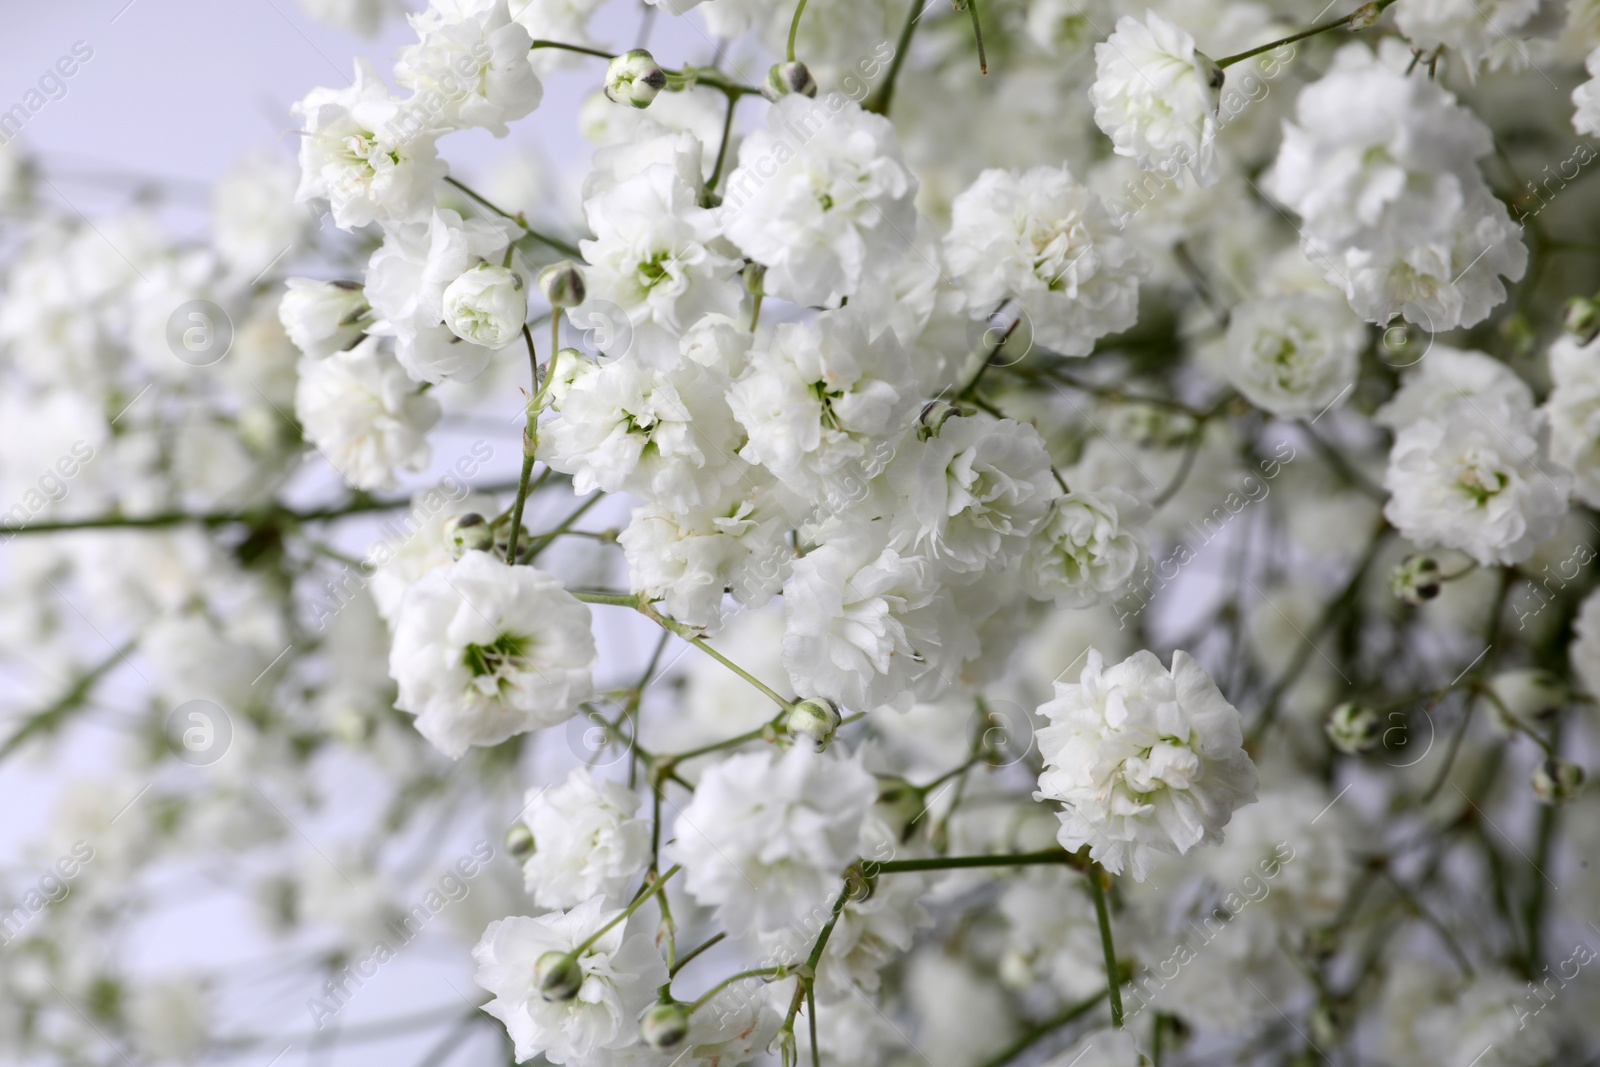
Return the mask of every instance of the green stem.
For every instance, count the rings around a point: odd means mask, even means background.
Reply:
[[[515,223],[522,228],[526,236],[538,241],[572,258],[581,259],[582,255],[579,249],[573,244],[532,229],[521,214],[512,214],[488,200],[483,196],[454,177],[446,176],[445,181],[488,210]]]
[[[973,27],[980,65],[980,74],[987,75],[987,64],[986,55],[978,9],[978,0],[966,0],[966,5],[969,12]]]
[[[781,967],[764,967],[740,972],[730,976],[717,984],[690,1004],[689,1011],[691,1015],[725,989],[737,982],[750,978],[761,977],[776,977],[786,969]]]
[[[713,171],[706,188],[708,195],[714,193],[722,177],[730,144],[735,111],[740,95],[732,92],[726,92],[727,107],[721,140]]]
[[[540,403],[553,370],[556,357],[554,351],[548,363],[545,384],[540,385],[537,357],[531,331],[525,323],[522,328],[529,356],[532,379],[532,395],[526,408],[526,421],[523,438],[523,460],[515,499],[510,520],[511,524],[508,540],[507,563],[514,566],[522,522],[537,445],[537,423],[540,411]]]
[[[1374,19],[1397,0],[1376,0],[1374,4],[1366,5],[1349,15],[1317,25],[1286,37],[1216,61],[1217,67],[1224,69],[1238,62],[1275,49],[1325,32],[1343,27],[1350,27],[1356,18],[1364,13],[1370,7],[1375,9],[1370,15]]]
[[[796,40],[801,17],[806,7],[807,0],[798,0],[791,24],[787,40],[787,60],[792,63],[796,61]]]
[[[1107,977],[1109,999],[1113,1026],[1120,1030],[1124,1024],[1124,1013],[1120,991],[1121,977],[1120,968],[1117,962],[1110,921],[1105,895],[1105,882],[1109,877],[1098,863],[1094,863],[1089,873],[1089,880],[1099,927]]]
[[[727,937],[726,932],[719,932],[697,946],[679,958],[670,970],[669,976],[674,976],[696,957],[722,941]]]
[[[942,857],[889,861],[879,864],[869,864],[871,871],[877,873],[897,873],[976,868],[1054,865],[1068,866],[1081,870],[1089,869],[1089,862],[1078,854],[1057,849],[1031,853]]]
[[[412,497],[383,499],[362,497],[346,505],[304,510],[275,506],[252,512],[166,512],[145,516],[107,516],[80,520],[40,523],[14,528],[0,527],[0,535],[38,534],[97,529],[156,529],[189,524],[213,528],[243,523],[258,528],[274,522],[301,523],[326,521],[373,512],[413,507]],[[503,494],[516,486],[507,483],[471,488],[472,493]]]
[[[712,647],[704,638],[695,633],[692,627],[662,615],[652,608],[644,594],[620,594],[581,591],[572,593],[576,598],[587,603],[631,607],[695,646],[713,658],[763,693],[781,708],[787,710],[793,706],[791,701],[785,698]]]
[[[131,641],[88,670],[51,706],[27,717],[22,724],[0,747],[0,761],[9,756],[31,737],[52,732],[59,728],[69,714],[84,704],[96,684],[108,674],[135,646]]]
[[[1032,1028],[1010,1046],[992,1058],[983,1062],[979,1067],[1003,1067],[1019,1057],[1045,1037],[1076,1020],[1099,1004],[1108,995],[1104,990],[1093,996],[1067,1008],[1055,1016]]]
[[[545,39],[537,39],[532,42],[530,50],[549,48],[567,51],[610,60],[615,58],[615,54],[607,51],[585,46]]]
[[[580,955],[593,945],[611,929],[628,918],[641,906],[664,888],[667,882],[681,870],[681,865],[675,865],[669,869],[645,889],[623,910],[573,950],[572,955],[576,956]]]
[[[883,84],[864,106],[864,110],[887,116],[891,108],[895,85],[909,47],[924,8],[924,0],[910,0],[905,19]]]

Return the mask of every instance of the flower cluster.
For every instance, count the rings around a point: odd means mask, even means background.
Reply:
[[[1379,0],[1312,22],[1283,0],[1016,0],[931,9],[915,0],[303,0],[315,17],[369,35],[391,23],[407,42],[342,85],[298,90],[296,162],[253,158],[217,186],[209,237],[174,237],[150,202],[94,220],[47,206],[42,162],[0,145],[0,387],[1,665],[28,702],[0,715],[0,757],[67,773],[41,850],[0,872],[0,1060],[204,1062],[259,1052],[306,1022],[273,1018],[281,981],[331,1054],[374,1036],[441,1064],[472,1043],[525,1062],[624,1067],[1367,1062],[1544,1065],[1593,1060],[1596,807],[1584,775],[1600,746],[1600,594],[1589,571],[1600,535],[1600,252],[1569,131],[1600,135],[1600,13],[1515,0]],[[210,893],[267,969],[155,970],[143,948],[171,929],[163,904]],[[385,1016],[390,989],[435,989],[452,986],[444,1010]]]

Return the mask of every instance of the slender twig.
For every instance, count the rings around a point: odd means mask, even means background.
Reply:
[[[1234,55],[1217,60],[1216,65],[1223,69],[1243,60],[1322,33],[1343,27],[1352,27],[1357,18],[1370,13],[1373,19],[1397,0],[1376,0],[1374,4],[1364,5],[1352,14],[1311,27],[1305,30]]]
[[[1121,1030],[1124,1024],[1124,1014],[1120,990],[1121,972],[1117,961],[1105,894],[1105,883],[1109,878],[1097,862],[1088,873],[1103,950],[1113,1026]]]

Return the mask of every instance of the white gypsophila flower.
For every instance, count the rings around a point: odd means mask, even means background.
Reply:
[[[1055,682],[1055,698],[1038,709],[1051,722],[1036,735],[1045,764],[1034,799],[1060,802],[1058,841],[1069,851],[1089,845],[1091,856],[1113,874],[1128,868],[1136,881],[1142,881],[1159,853],[1184,854],[1197,845],[1217,843],[1234,810],[1254,800],[1258,775],[1244,749],[1240,716],[1203,669],[1183,651],[1174,652],[1170,671],[1146,650],[1108,668],[1097,650],[1091,649],[1078,683]]]
[[[524,885],[541,907],[560,909],[574,907],[591,897],[615,901],[650,861],[650,823],[637,817],[640,796],[616,782],[596,779],[589,770],[576,767],[562,784],[529,791],[521,820],[533,834],[533,853],[523,862]]]
[[[1487,62],[1493,69],[1508,63],[1525,66],[1526,52],[1513,41],[1511,35],[1523,29],[1539,8],[1539,0],[1415,0],[1395,11],[1396,25],[1414,47],[1428,53],[1446,52],[1453,60],[1459,58],[1469,79],[1475,79],[1479,68]]]
[[[784,663],[797,692],[828,697],[851,709],[868,709],[909,699],[908,693],[930,669],[941,636],[929,607],[935,591],[927,560],[885,548],[864,534],[836,537],[797,560],[783,589],[785,614]]]
[[[1493,149],[1489,129],[1433,80],[1411,78],[1391,64],[1393,49],[1377,56],[1363,44],[1341,48],[1328,75],[1300,92],[1293,122],[1286,123],[1280,152],[1265,185],[1268,191],[1303,217],[1302,248],[1332,286],[1342,289],[1359,315],[1379,323],[1398,313],[1434,332],[1481,321],[1506,296],[1499,276],[1518,281],[1526,266],[1527,251],[1505,208],[1488,189],[1475,161]]]
[[[1571,124],[1577,133],[1600,137],[1600,47],[1596,47],[1587,57],[1584,66],[1590,77],[1572,91],[1571,100],[1575,108]]]
[[[1548,355],[1549,370],[1553,385],[1543,409],[1550,433],[1549,446],[1551,457],[1573,475],[1575,497],[1593,507],[1600,507],[1600,343],[1593,341],[1585,345],[1569,335],[1563,335],[1552,343]]]
[[[1186,168],[1201,186],[1212,184],[1219,176],[1214,147],[1222,72],[1212,60],[1196,51],[1194,37],[1153,10],[1146,12],[1143,20],[1123,15],[1106,41],[1095,46],[1096,77],[1090,92],[1095,122],[1112,140],[1116,154],[1136,159],[1142,167],[1172,178]]]
[[[230,173],[217,183],[212,200],[212,222],[216,247],[224,263],[245,277],[257,278],[305,239],[312,224],[312,214],[295,203],[297,176],[295,168],[271,157],[250,160]]]
[[[585,201],[596,200],[620,184],[643,174],[656,166],[665,166],[694,191],[697,198],[704,192],[706,154],[701,139],[691,131],[673,128],[632,109],[618,109],[613,106],[606,113],[629,116],[637,126],[628,136],[617,138],[589,138],[606,144],[595,151],[591,170],[584,178],[582,191]],[[658,105],[650,110],[651,115],[660,113]]]
[[[618,306],[628,316],[638,357],[657,365],[671,365],[679,356],[678,337],[706,314],[736,315],[744,293],[738,277],[743,263],[721,237],[716,214],[700,206],[698,190],[673,167],[656,162],[586,201],[585,213],[595,238],[578,243],[585,257],[589,305],[575,308],[573,321],[586,322],[586,312],[600,301]]]
[[[293,113],[304,119],[300,151],[301,179],[295,198],[302,202],[317,198],[327,198],[336,225],[348,231],[380,220],[386,223],[411,221],[425,216],[432,203],[435,186],[448,169],[437,157],[434,135],[409,129],[404,105],[390,93],[368,61],[357,60],[355,83],[344,89],[317,88],[294,106]]]
[[[211,1041],[207,1026],[214,1016],[198,977],[186,976],[140,982],[133,990],[127,1004],[127,1020],[140,1050],[157,1062],[194,1063]]]
[[[487,263],[481,263],[454,280],[443,292],[441,307],[445,324],[456,337],[492,350],[501,349],[519,340],[527,315],[527,287],[519,274],[507,268]]]
[[[629,933],[629,923],[619,921],[576,957],[582,983],[571,999],[552,1001],[543,998],[535,978],[538,961],[548,953],[571,953],[621,913],[605,909],[604,901],[595,897],[565,912],[552,912],[536,917],[512,916],[490,923],[473,952],[477,967],[474,982],[494,995],[484,1010],[502,1021],[514,1044],[516,1059],[522,1063],[542,1054],[552,1063],[591,1064],[603,1050],[621,1049],[639,1042],[637,1019],[669,978],[665,964],[646,932]]]
[[[809,744],[797,744],[781,754],[771,750],[734,755],[705,771],[689,804],[679,814],[669,852],[674,862],[683,864],[686,889],[702,906],[715,907],[720,924],[734,937],[775,930],[789,923],[804,921],[816,908],[826,909],[838,887],[840,872],[855,857],[864,817],[877,795],[876,779],[854,758],[841,757],[834,749],[819,754]]]
[[[1380,1048],[1385,1062],[1400,1067],[1429,1067],[1441,1063],[1471,1063],[1478,1067],[1541,1067],[1554,1061],[1558,1046],[1548,1017],[1527,1007],[1545,1003],[1528,991],[1530,986],[1499,970],[1482,971],[1463,982],[1436,965],[1411,958],[1394,959],[1381,999],[1385,1027]]]
[[[1555,532],[1557,522],[1567,511],[1568,476],[1546,457],[1538,439],[1537,418],[1532,412],[1497,396],[1458,396],[1433,415],[1412,422],[1396,435],[1383,485],[1391,495],[1383,514],[1406,538],[1422,548],[1440,546],[1462,550],[1483,565],[1516,563],[1528,558],[1540,542]]]
[[[1423,418],[1437,417],[1449,404],[1463,397],[1486,403],[1505,403],[1525,417],[1534,410],[1534,398],[1530,387],[1505,363],[1483,352],[1456,349],[1440,344],[1431,344],[1426,354],[1408,375],[1401,387],[1390,400],[1374,412],[1373,421],[1396,432]]]
[[[813,323],[784,323],[749,353],[749,368],[728,390],[728,405],[749,436],[738,455],[765,468],[796,491],[825,494],[830,487],[851,494],[841,479],[854,484],[878,475],[894,454],[894,441],[910,419],[918,399],[912,389],[908,357],[890,331],[869,339],[862,318],[848,311],[821,314]]]
[[[1310,418],[1318,416],[1353,390],[1367,334],[1365,327],[1335,295],[1302,293],[1247,301],[1231,311],[1222,357],[1229,381],[1254,405],[1284,418]]]
[[[890,485],[906,500],[903,512],[893,520],[900,534],[894,543],[905,552],[922,552],[951,572],[975,574],[1022,551],[1060,493],[1043,440],[1031,425],[982,414],[946,417],[925,439],[908,439],[886,473]]]
[[[1573,670],[1583,687],[1590,695],[1600,697],[1600,590],[1586,596],[1579,609],[1572,625],[1573,637],[1568,649],[1568,658]]]
[[[571,596],[553,576],[528,566],[510,566],[482,551],[469,551],[453,564],[428,572],[406,592],[395,622],[389,669],[400,689],[396,707],[417,716],[418,730],[444,753],[458,759],[471,745],[493,745],[517,734],[562,723],[594,692],[593,675],[596,653],[588,607]]]
[[[635,509],[628,526],[617,536],[629,567],[631,590],[647,594],[669,617],[708,632],[720,625],[725,592],[748,608],[764,605],[786,581],[795,552],[787,540],[792,521],[770,477],[752,469],[726,490],[723,497],[702,507],[683,509],[652,502]]]
[[[1065,356],[1088,355],[1098,337],[1128,329],[1137,319],[1139,280],[1146,268],[1133,245],[1126,240],[1098,197],[1073,179],[1064,167],[1035,167],[1023,172],[987,169],[952,204],[952,226],[944,244],[948,266],[961,283],[969,311],[988,313],[1002,301],[1016,301],[1038,342]]]
[[[325,282],[292,276],[286,280],[284,294],[279,305],[279,318],[288,337],[305,356],[319,358],[348,348],[361,338],[366,327],[371,321],[371,310],[361,284],[352,282]]]
[[[1528,262],[1528,252],[1520,237],[1523,228],[1512,220],[1504,204],[1485,189],[1476,189],[1456,219],[1453,228],[1432,239],[1404,247],[1349,248],[1333,261],[1323,258],[1330,283],[1343,287],[1352,309],[1370,322],[1387,323],[1397,315],[1432,332],[1478,324],[1507,297],[1504,280],[1515,282],[1522,278]]]
[[[855,292],[869,274],[891,267],[905,252],[916,229],[917,181],[903,162],[892,123],[836,92],[813,99],[796,93],[782,97],[770,110],[767,129],[752,132],[739,147],[739,164],[725,181],[722,209],[725,236],[748,257],[766,267],[765,290],[770,295],[806,305],[830,306]]]
[[[349,484],[362,489],[393,489],[398,471],[424,469],[432,453],[426,434],[438,420],[440,409],[435,400],[419,394],[416,385],[393,358],[379,347],[379,338],[369,337],[352,348],[320,359],[306,358],[300,364],[294,411],[307,439]]]
[[[582,373],[560,398],[559,417],[550,421],[540,438],[540,456],[555,469],[572,475],[576,493],[626,491],[672,508],[693,508],[715,503],[742,475],[746,465],[738,457],[741,435],[726,398],[727,378],[720,370],[687,360],[671,371],[659,371],[644,363],[623,359]]]
[[[1093,903],[1081,876],[1072,871],[1044,869],[1024,872],[1005,887],[995,909],[1007,921],[1006,946],[1001,965],[1001,978],[1010,986],[1026,988],[1038,980],[1048,981],[1051,990],[1070,1002],[1085,998],[1096,992],[1105,982],[1103,950]]]
[[[466,381],[480,374],[493,354],[489,347],[460,339],[445,323],[444,294],[450,285],[480,262],[500,263],[512,236],[505,220],[465,219],[450,209],[435,208],[427,219],[407,225],[386,227],[383,244],[370,257],[364,288],[376,319],[368,332],[395,337],[396,357],[416,381],[436,382],[449,378]]]
[[[395,66],[396,82],[415,93],[406,106],[409,119],[418,130],[459,127],[483,127],[500,137],[509,132],[505,123],[529,115],[542,100],[542,86],[530,59],[532,38],[525,26],[511,20],[507,0],[457,0],[436,4],[409,19],[420,41],[401,50]]]
[[[1058,608],[1080,609],[1111,601],[1124,589],[1149,556],[1142,525],[1150,515],[1149,507],[1121,490],[1108,486],[1095,491],[1075,492],[1056,497],[1047,516],[1031,539],[1023,572],[1028,594],[1039,600],[1053,600]]]

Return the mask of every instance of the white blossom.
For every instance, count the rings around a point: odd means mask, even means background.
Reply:
[[[919,184],[903,162],[892,124],[836,92],[813,99],[794,93],[780,99],[770,110],[767,129],[751,133],[739,146],[739,164],[726,179],[723,208],[725,234],[746,256],[767,267],[766,292],[800,304],[832,306],[857,290],[869,274],[893,265],[905,252],[917,227],[913,201]]]
[[[1146,269],[1134,247],[1124,237],[1098,197],[1074,180],[1065,167],[1036,167],[1021,173],[986,169],[952,205],[952,228],[944,244],[949,267],[960,280],[969,311],[991,312],[1003,301],[1015,301],[1038,342],[1066,356],[1087,355],[1099,337],[1130,328],[1137,317],[1139,279]]]
[[[1141,524],[1149,517],[1149,508],[1119,488],[1108,487],[1092,492],[1076,492],[1058,496],[1031,541],[1023,571],[1030,595],[1040,599],[1052,599],[1059,608],[1084,608],[1109,601],[1124,589],[1148,558],[1148,548]]]
[[[345,89],[316,88],[294,107],[294,114],[305,119],[300,151],[301,179],[295,198],[302,202],[317,198],[327,199],[337,226],[352,230],[376,221],[403,222],[423,217],[431,205],[434,188],[448,168],[438,159],[433,135],[408,128],[405,106],[391,94],[370,64],[358,60],[354,84]]]
[[[1286,418],[1315,418],[1354,390],[1360,354],[1367,341],[1367,331],[1336,296],[1297,294],[1248,301],[1232,310],[1222,356],[1230,382],[1254,404],[1271,413]]]
[[[507,0],[452,0],[410,17],[420,41],[401,50],[395,69],[398,83],[415,94],[407,104],[407,120],[420,128],[485,127],[499,137],[509,132],[506,123],[531,113],[542,99],[542,86],[529,57],[532,39],[526,27],[512,20]],[[522,0],[516,0],[509,7],[522,7]]]
[[[691,802],[679,813],[669,854],[683,866],[686,888],[699,904],[716,908],[718,920],[735,937],[804,920],[817,909],[826,910],[838,888],[843,867],[854,859],[864,816],[877,795],[876,781],[856,760],[813,751],[810,745],[795,745],[781,755],[770,750],[732,756],[709,769],[700,780]]]
[[[379,339],[369,337],[354,347],[321,359],[305,359],[300,366],[300,377],[295,396],[295,412],[307,438],[345,480],[361,489],[393,488],[399,471],[423,469],[432,453],[426,435],[440,415],[437,403],[422,394],[396,361],[379,347]]]
[[[1406,537],[1421,547],[1459,548],[1483,564],[1522,562],[1555,530],[1556,522],[1567,510],[1568,476],[1543,454],[1532,413],[1500,397],[1457,396],[1435,414],[1411,423],[1396,435],[1383,485],[1392,494],[1383,514]]]
[[[592,693],[596,653],[588,608],[564,590],[557,578],[528,566],[509,566],[484,552],[470,551],[453,564],[428,572],[406,592],[395,622],[389,669],[399,686],[398,708],[417,716],[417,729],[447,755],[458,758],[472,745],[493,745],[517,734],[564,723]]]
[[[1182,651],[1174,652],[1170,671],[1146,650],[1108,668],[1092,648],[1078,683],[1055,682],[1055,698],[1038,709],[1051,723],[1036,734],[1045,765],[1036,799],[1061,803],[1059,842],[1070,851],[1088,844],[1091,856],[1113,874],[1128,868],[1136,880],[1143,880],[1159,853],[1184,854],[1197,845],[1217,843],[1235,808],[1254,801],[1258,775],[1243,747],[1240,716],[1201,667]]]
[[[1197,52],[1193,37],[1155,11],[1148,11],[1142,21],[1127,14],[1120,18],[1108,40],[1095,46],[1096,78],[1090,92],[1096,124],[1112,139],[1116,154],[1136,158],[1142,167],[1172,177],[1187,169],[1201,186],[1212,184],[1219,176],[1214,153],[1219,95],[1224,76],[1213,60]]]
[[[519,275],[507,268],[482,263],[462,274],[447,286],[442,296],[441,308],[446,325],[459,339],[491,349],[501,349],[521,339],[521,333],[527,314],[527,286]]]
[[[530,790],[521,818],[533,836],[533,851],[523,863],[524,883],[537,904],[549,908],[572,908],[593,897],[618,902],[630,882],[643,871],[650,858],[651,825],[637,816],[641,797],[616,782],[597,779],[584,769],[574,769],[560,785]]]
[[[513,1042],[517,1061],[527,1061],[542,1053],[552,1063],[590,1064],[606,1050],[623,1049],[638,1042],[637,1017],[655,998],[657,988],[668,981],[667,967],[645,932],[630,932],[626,922],[613,926],[576,957],[583,979],[576,996],[565,1001],[546,1001],[535,980],[536,965],[546,953],[571,953],[620,914],[595,897],[565,912],[552,912],[536,917],[513,916],[490,923],[472,954],[477,964],[476,983],[494,995],[483,1009],[503,1022]]]

